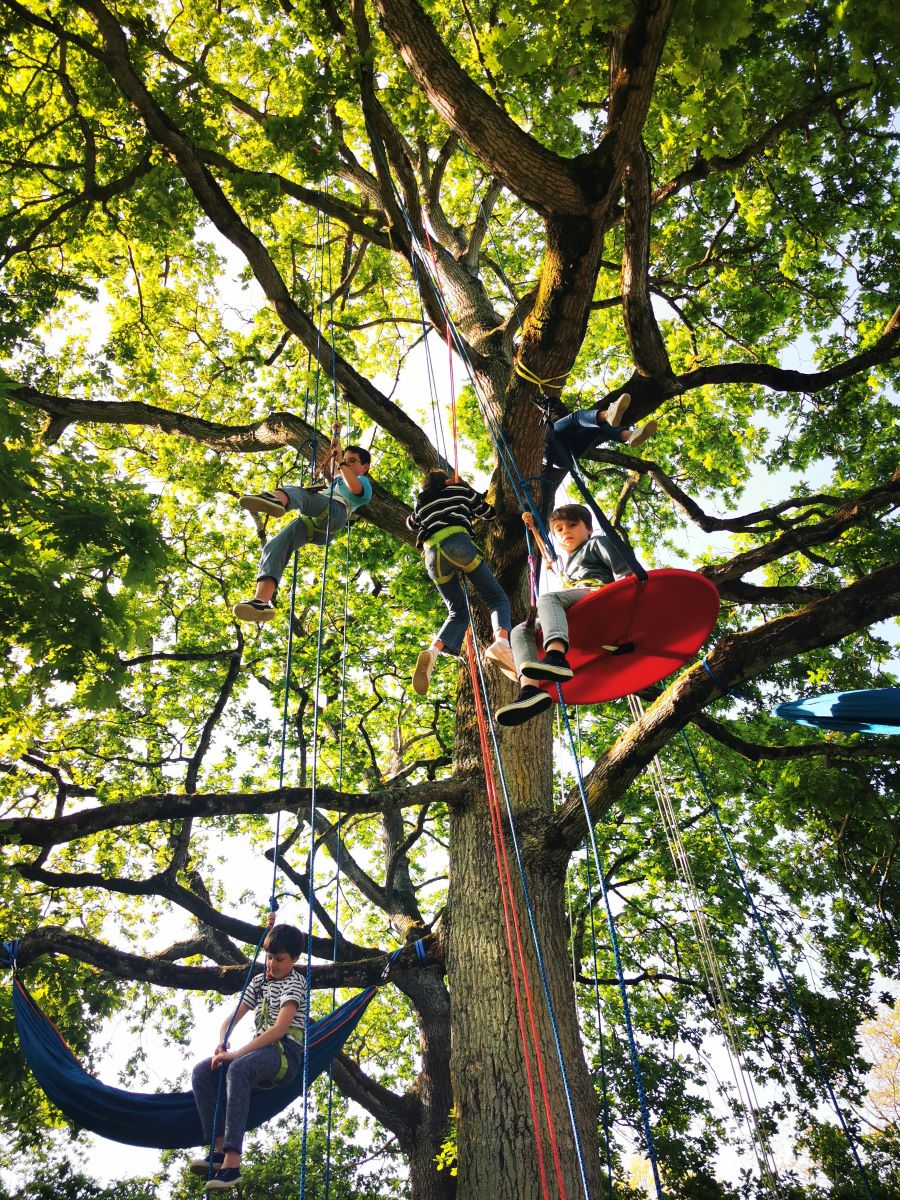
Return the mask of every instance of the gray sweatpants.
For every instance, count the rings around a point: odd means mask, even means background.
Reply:
[[[348,524],[348,508],[338,499],[329,499],[327,490],[320,492],[311,492],[303,488],[282,485],[280,489],[288,496],[288,511],[299,512],[300,516],[280,530],[278,534],[268,540],[262,552],[257,573],[257,579],[271,578],[278,584],[292,555],[296,550],[310,542],[317,545],[325,545],[327,529],[329,541]],[[311,529],[305,518],[315,520],[315,526]],[[326,520],[329,503],[331,511]]]
[[[216,1136],[223,1134],[223,1149],[241,1153],[244,1133],[246,1129],[251,1090],[255,1087],[271,1083],[279,1068],[281,1060],[278,1045],[269,1045],[226,1063],[213,1071],[210,1057],[195,1065],[192,1076],[192,1088],[207,1145],[214,1139],[212,1128],[220,1079],[225,1076],[218,1108]],[[287,1039],[284,1043],[289,1066],[286,1082],[295,1077],[302,1064],[303,1048],[293,1041]]]
[[[566,615],[567,609],[596,590],[590,587],[577,587],[560,591],[549,592],[539,596],[536,602],[537,617],[536,626],[541,630],[544,647],[549,641],[562,640],[567,649],[569,644],[568,621]],[[537,642],[535,631],[522,622],[511,631],[510,642],[517,672],[520,672],[522,664],[538,660]]]

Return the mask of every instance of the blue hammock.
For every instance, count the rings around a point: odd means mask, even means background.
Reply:
[[[774,710],[774,715],[800,723],[836,731],[900,735],[900,688],[883,688],[829,694],[801,699],[779,705]]]
[[[23,1052],[38,1083],[52,1102],[75,1124],[111,1140],[127,1144],[164,1149],[178,1149],[204,1145],[204,1137],[192,1093],[135,1093],[108,1086],[91,1076],[78,1061],[53,1023],[44,1015],[20,980],[13,978],[13,1002],[17,1028]],[[310,1082],[325,1070],[358,1023],[378,988],[372,985],[308,1027]],[[264,1090],[253,1090],[247,1128],[254,1128],[270,1119],[303,1093],[303,1069],[289,1083]],[[12,957],[14,946],[3,943],[4,957]]]

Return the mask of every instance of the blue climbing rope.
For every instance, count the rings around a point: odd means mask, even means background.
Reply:
[[[570,724],[563,697],[561,687],[557,684],[558,700],[575,764],[575,773],[585,818],[588,835],[603,900],[614,958],[632,1069],[635,1081],[648,1155],[658,1200],[662,1200],[663,1194],[649,1112],[633,1027],[616,927],[599,852],[592,818]]]

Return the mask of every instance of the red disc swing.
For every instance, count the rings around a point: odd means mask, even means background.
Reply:
[[[566,656],[575,673],[572,679],[562,684],[562,695],[566,703],[587,704],[613,700],[644,689],[678,670],[694,656],[713,628],[719,608],[719,592],[709,580],[694,572],[673,568],[650,570],[642,582],[635,574],[605,585],[567,610],[570,643]],[[557,682],[543,681],[536,684],[556,698]]]

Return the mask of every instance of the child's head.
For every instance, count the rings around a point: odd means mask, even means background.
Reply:
[[[267,979],[280,980],[287,977],[302,952],[303,946],[303,936],[297,928],[289,925],[276,925],[268,933],[263,944],[266,954],[266,964],[265,973]]]
[[[344,448],[341,465],[345,466],[359,477],[368,473],[371,461],[371,453],[366,449],[357,445],[349,445]]]
[[[447,484],[450,478],[448,472],[440,468],[433,468],[426,472],[423,478],[421,495],[426,496],[435,495],[441,491]]]
[[[550,531],[569,553],[576,549],[586,541],[591,534],[592,526],[592,514],[586,506],[578,504],[565,504],[554,510],[550,517]]]

